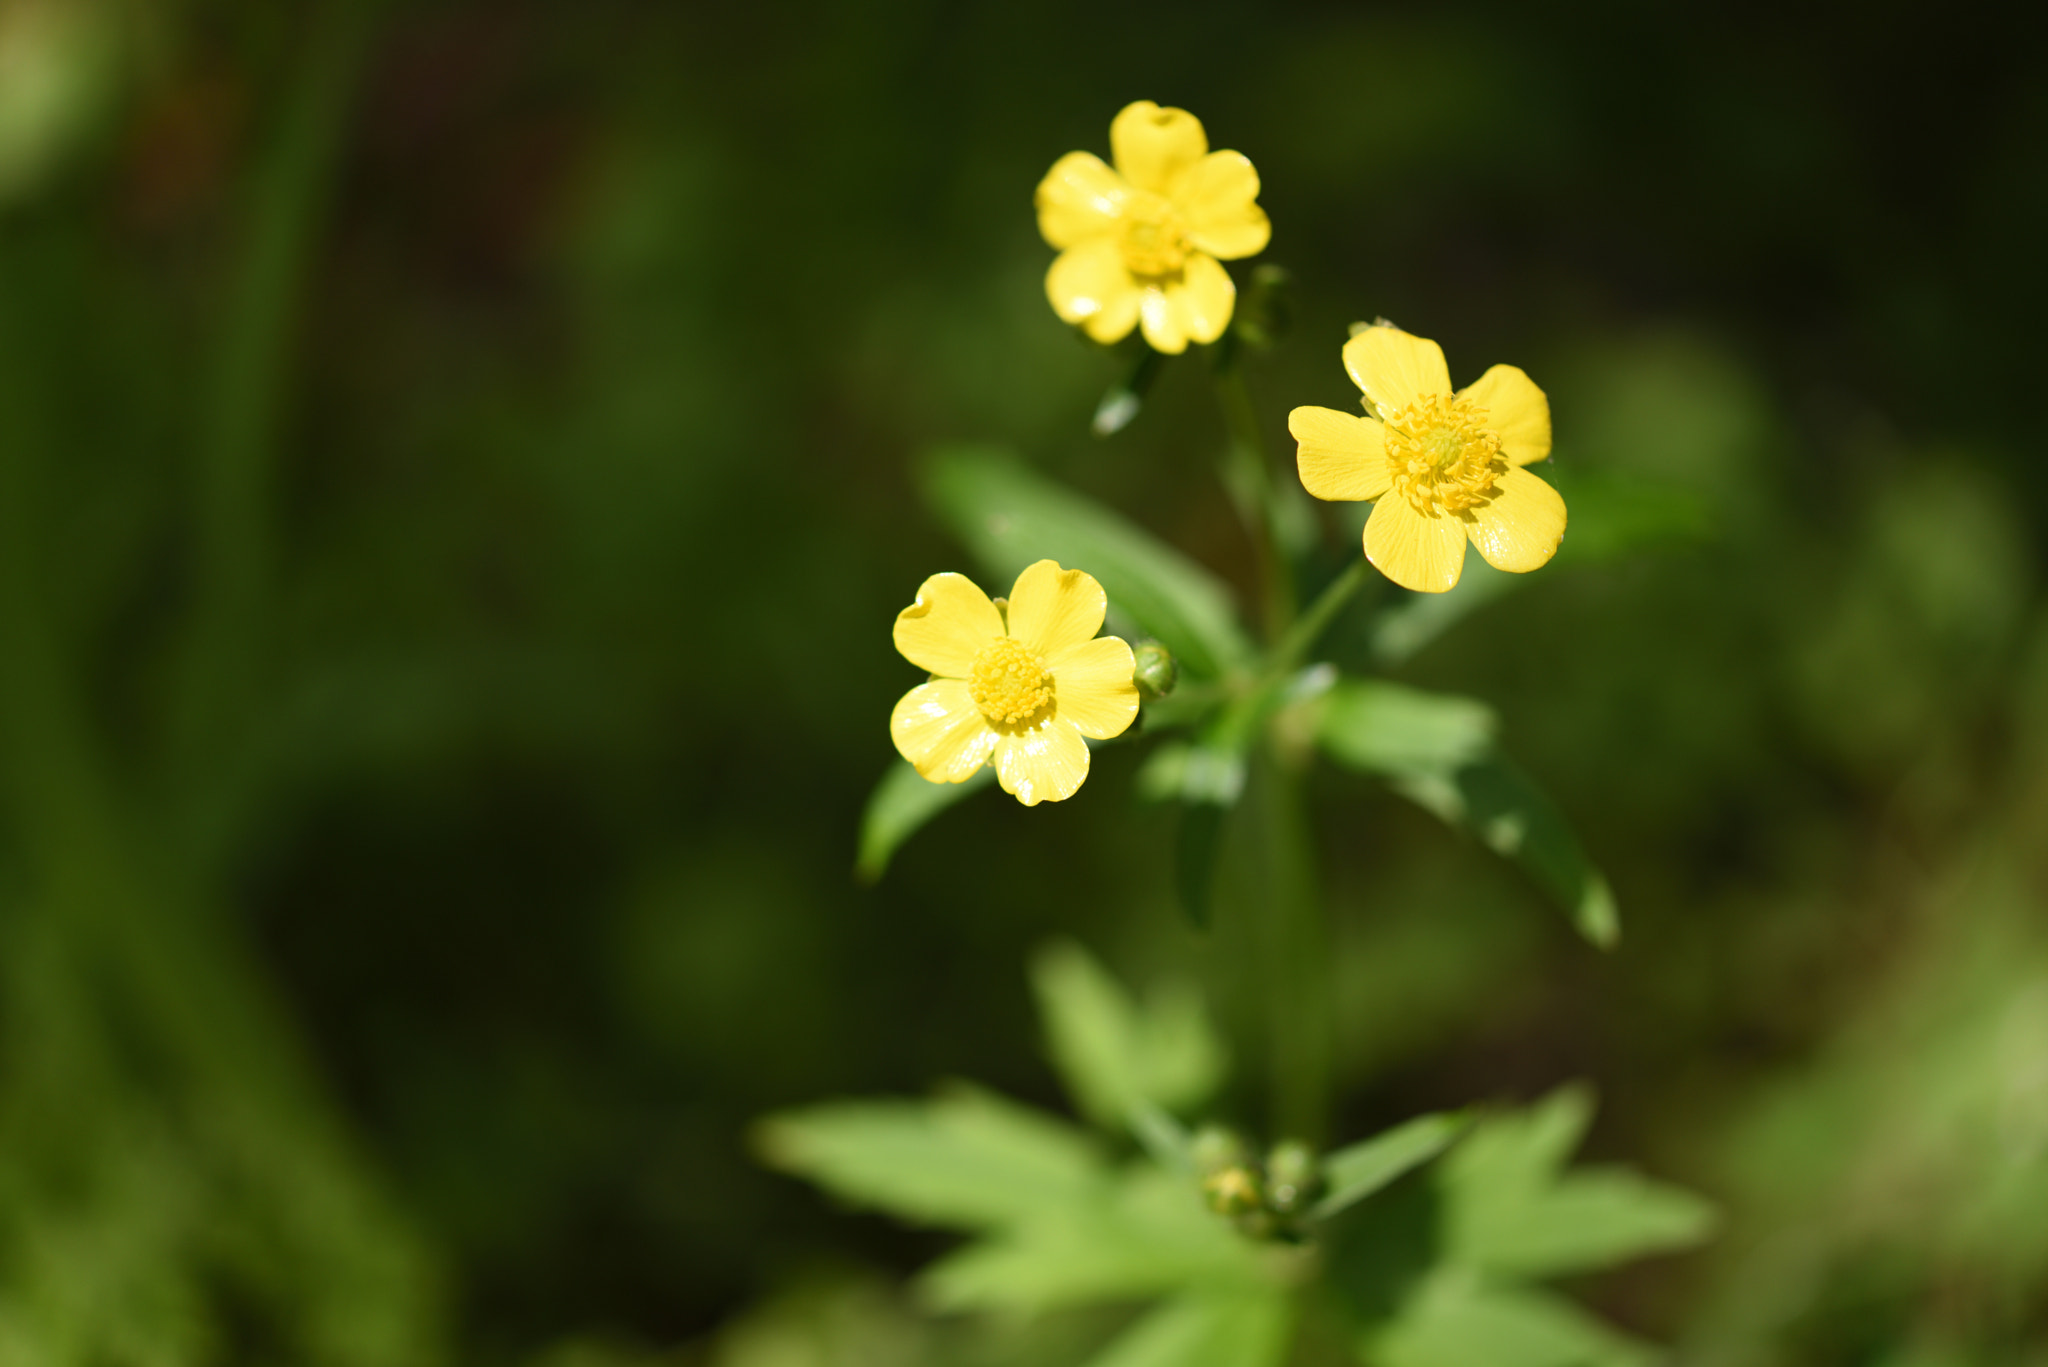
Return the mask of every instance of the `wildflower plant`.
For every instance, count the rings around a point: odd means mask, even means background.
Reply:
[[[875,789],[860,836],[859,873],[878,880],[901,844],[946,808],[994,782],[1025,805],[1086,799],[1090,742],[1146,744],[1139,794],[1180,809],[1172,880],[1197,936],[1229,918],[1264,944],[1253,990],[1266,999],[1258,1038],[1227,1050],[1197,994],[1182,985],[1141,1003],[1078,945],[1049,948],[1031,970],[1050,1051],[1083,1124],[961,1086],[924,1101],[842,1102],[770,1117],[758,1136],[767,1159],[852,1201],[968,1237],[918,1279],[932,1309],[1040,1313],[1085,1306],[1127,1306],[1130,1320],[1099,1346],[1092,1367],[1274,1367],[1332,1345],[1370,1367],[1623,1367],[1655,1353],[1545,1284],[1697,1241],[1712,1219],[1699,1199],[1621,1170],[1569,1165],[1592,1114],[1587,1092],[1568,1084],[1530,1107],[1424,1114],[1363,1139],[1331,1143],[1333,999],[1303,786],[1314,757],[1377,779],[1521,866],[1594,945],[1618,938],[1616,903],[1555,804],[1501,752],[1495,715],[1482,704],[1344,671],[1318,654],[1341,622],[1391,665],[1502,586],[1462,577],[1468,542],[1491,567],[1520,575],[1548,564],[1566,535],[1566,502],[1533,468],[1552,454],[1548,398],[1525,372],[1500,364],[1456,390],[1438,344],[1382,321],[1354,328],[1340,359],[1363,396],[1363,413],[1295,407],[1291,462],[1265,453],[1241,358],[1276,332],[1275,270],[1260,268],[1244,311],[1224,263],[1260,253],[1270,235],[1250,160],[1210,149],[1202,125],[1187,112],[1139,101],[1112,123],[1113,166],[1083,151],[1060,158],[1037,189],[1039,225],[1058,254],[1046,280],[1055,313],[1100,344],[1142,332],[1144,359],[1098,410],[1098,432],[1131,421],[1162,358],[1208,343],[1226,431],[1222,483],[1256,550],[1258,620],[1243,620],[1226,585],[1186,555],[1000,450],[962,446],[935,453],[924,469],[926,499],[1007,598],[991,598],[965,574],[934,573],[895,621],[895,647],[929,677],[902,696],[889,725],[902,760]],[[1358,553],[1319,558],[1303,496],[1372,504]],[[1268,1087],[1266,1114],[1232,1129],[1217,1111],[1232,1054]],[[1255,852],[1256,897],[1217,897],[1217,852],[1232,829]],[[1370,616],[1351,609],[1375,572],[1411,592]]]

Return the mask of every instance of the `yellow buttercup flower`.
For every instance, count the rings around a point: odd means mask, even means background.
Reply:
[[[1468,539],[1490,565],[1513,573],[1538,569],[1552,557],[1566,528],[1566,507],[1556,490],[1523,467],[1547,457],[1552,444],[1546,395],[1517,367],[1497,364],[1467,389],[1452,392],[1444,356],[1437,344],[1382,323],[1359,331],[1343,349],[1344,362],[1374,416],[1362,417],[1317,407],[1298,407],[1289,414],[1289,431],[1299,443],[1298,470],[1306,490],[1324,500],[1376,500],[1363,535],[1365,555],[1386,577],[1411,590],[1442,593],[1458,582]]]
[[[1008,600],[992,600],[967,578],[954,572],[934,575],[921,586],[914,604],[900,612],[893,631],[897,650],[934,677],[902,697],[891,716],[892,737],[901,753],[928,781],[960,783],[992,761],[1002,787],[1026,805],[1069,798],[1085,781],[1090,763],[1084,738],[1106,739],[1124,732],[1138,713],[1139,696],[1133,680],[1133,652],[1119,637],[1095,637],[1105,618],[1106,595],[1094,577],[1045,559],[1020,574]]]
[[[1110,128],[1114,170],[1090,153],[1075,151],[1058,160],[1037,188],[1035,200],[1041,232],[1049,244],[1063,251],[1047,273],[1047,295],[1062,320],[1081,325],[1096,342],[1117,342],[1139,324],[1148,343],[1162,353],[1182,353],[1190,339],[1205,344],[1220,338],[1232,315],[1236,288],[1220,263],[1263,251],[1270,237],[1269,219],[1256,202],[1259,179],[1250,161],[1237,151],[1210,151],[1202,124],[1190,113],[1141,100],[1122,109]]]

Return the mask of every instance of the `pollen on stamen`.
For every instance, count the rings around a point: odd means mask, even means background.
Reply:
[[[1507,471],[1498,434],[1483,426],[1488,410],[1468,399],[1450,394],[1425,394],[1386,419],[1386,450],[1394,490],[1424,515],[1464,514],[1493,498],[1496,479]]]
[[[991,723],[1003,726],[1019,726],[1038,720],[1054,701],[1053,679],[1040,657],[1011,637],[994,638],[976,654],[968,681],[971,698]]]

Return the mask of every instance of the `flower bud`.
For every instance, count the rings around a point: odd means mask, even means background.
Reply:
[[[1284,1141],[1273,1148],[1266,1161],[1268,1205],[1280,1215],[1293,1215],[1307,1208],[1321,1193],[1323,1181],[1319,1163],[1313,1150],[1299,1141]]]
[[[1262,1205],[1262,1185],[1257,1170],[1249,1164],[1237,1163],[1217,1169],[1202,1180],[1202,1191],[1210,1209],[1220,1215],[1241,1216],[1260,1209]]]
[[[1146,641],[1134,650],[1134,668],[1133,679],[1142,697],[1148,701],[1164,698],[1172,692],[1177,681],[1177,662],[1171,652],[1163,645],[1155,641]]]

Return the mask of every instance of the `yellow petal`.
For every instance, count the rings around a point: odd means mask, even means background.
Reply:
[[[1036,188],[1035,201],[1041,233],[1050,245],[1063,249],[1111,231],[1130,189],[1123,177],[1091,153],[1075,151],[1059,159]]]
[[[1298,471],[1305,490],[1317,498],[1332,501],[1376,500],[1390,488],[1391,470],[1384,452],[1385,430],[1376,419],[1306,405],[1292,410],[1288,420],[1290,434],[1298,441]]]
[[[1091,338],[1106,345],[1124,338],[1137,323],[1143,290],[1125,268],[1122,256],[1113,239],[1103,237],[1066,250],[1055,260],[1046,277],[1048,298],[1063,321],[1080,324]]]
[[[899,700],[891,716],[891,736],[900,752],[925,778],[935,782],[959,783],[969,778],[985,764],[999,738],[972,699],[965,681],[941,678],[916,687]]]
[[[1342,352],[1347,371],[1384,418],[1405,407],[1421,394],[1449,394],[1451,390],[1445,358],[1437,344],[1390,326],[1378,325],[1363,329],[1348,341]]]
[[[1487,409],[1486,427],[1501,436],[1503,453],[1512,465],[1521,466],[1546,458],[1551,451],[1552,437],[1550,414],[1545,394],[1517,366],[1495,365],[1461,394]]]
[[[1164,286],[1169,308],[1174,314],[1180,328],[1190,340],[1205,344],[1214,342],[1228,326],[1234,307],[1235,287],[1226,269],[1212,257],[1201,253],[1191,253],[1185,262],[1181,278]]]
[[[1494,497],[1473,510],[1466,530],[1473,545],[1490,565],[1505,571],[1526,572],[1539,568],[1551,559],[1566,529],[1567,513],[1563,500],[1551,485],[1525,469],[1512,469],[1496,480]]]
[[[1167,354],[1178,354],[1184,351],[1188,340],[1183,311],[1169,297],[1164,287],[1157,285],[1146,285],[1140,297],[1140,322],[1146,342],[1155,350]]]
[[[1264,211],[1255,203],[1260,181],[1250,161],[1236,151],[1216,151],[1203,158],[1185,171],[1175,189],[1175,202],[1187,224],[1189,239],[1194,246],[1226,261],[1253,255],[1264,249],[1270,239],[1270,223]]]
[[[970,673],[976,652],[1004,633],[1003,621],[988,596],[963,575],[948,572],[931,576],[920,587],[916,601],[897,616],[893,633],[895,647],[915,665],[942,677],[964,678]]]
[[[1072,722],[1086,738],[1105,739],[1121,734],[1138,715],[1139,696],[1133,680],[1135,661],[1130,647],[1118,637],[1099,637],[1071,647],[1048,659],[1047,666],[1055,681],[1056,717]]]
[[[992,754],[1000,785],[1028,807],[1042,801],[1060,801],[1072,795],[1086,781],[1089,765],[1089,751],[1075,724],[1056,715],[1036,728],[999,737]]]
[[[1419,592],[1442,592],[1454,587],[1460,576],[1466,541],[1465,524],[1448,514],[1421,514],[1405,498],[1390,495],[1377,501],[1363,531],[1364,548],[1369,561],[1397,585]]]
[[[1198,119],[1183,109],[1161,107],[1150,101],[1139,101],[1125,107],[1112,122],[1111,143],[1116,169],[1135,186],[1163,194],[1169,193],[1176,177],[1208,153],[1207,137]]]
[[[1007,609],[1010,636],[1041,656],[1049,658],[1092,638],[1102,627],[1106,612],[1106,594],[1096,579],[1079,569],[1063,569],[1051,559],[1043,559],[1027,567],[1016,580]]]

